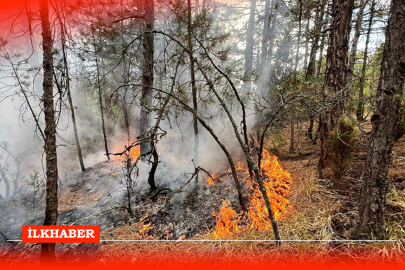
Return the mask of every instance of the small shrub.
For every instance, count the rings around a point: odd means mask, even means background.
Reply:
[[[277,156],[280,155],[281,152],[280,151],[281,147],[285,144],[285,139],[282,133],[278,132],[272,136],[270,140],[271,144],[271,147],[269,147],[269,150],[272,154]]]
[[[331,164],[335,180],[339,180],[343,177],[351,163],[353,152],[357,143],[356,132],[352,124],[348,123],[343,120],[341,120],[338,125],[338,132],[333,134],[331,139],[327,143],[328,150],[330,158],[330,164]]]

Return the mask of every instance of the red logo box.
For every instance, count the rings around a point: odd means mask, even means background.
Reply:
[[[22,242],[25,243],[100,243],[100,226],[22,226]]]

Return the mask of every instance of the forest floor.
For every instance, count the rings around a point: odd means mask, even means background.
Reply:
[[[278,247],[274,242],[262,240],[273,240],[272,230],[262,231],[242,230],[224,238],[231,241],[218,241],[212,234],[215,224],[215,218],[211,213],[218,210],[221,204],[221,198],[230,200],[233,205],[237,205],[237,199],[229,182],[225,181],[209,186],[189,188],[187,196],[178,197],[179,203],[174,203],[168,207],[164,200],[164,194],[159,198],[152,199],[148,197],[146,189],[140,189],[134,202],[134,215],[130,216],[122,205],[122,198],[111,193],[111,177],[115,177],[116,166],[100,163],[70,182],[61,190],[59,208],[59,223],[68,225],[77,224],[101,225],[102,244],[74,244],[58,245],[59,255],[73,254],[79,260],[102,264],[109,262],[117,262],[123,259],[132,263],[156,263],[169,261],[173,263],[192,262],[225,263],[232,260],[251,264],[267,262],[281,263],[308,262],[326,263],[342,259],[349,261],[372,263],[386,261],[405,264],[405,249],[403,245],[405,237],[405,136],[396,142],[389,172],[389,187],[387,217],[388,238],[392,242],[375,242],[371,243],[350,241],[356,218],[360,180],[366,155],[366,135],[358,133],[359,144],[347,173],[340,181],[334,181],[331,169],[326,169],[323,173],[323,179],[319,179],[317,169],[319,146],[306,139],[296,142],[296,153],[288,154],[289,140],[289,130],[285,129],[281,134],[270,136],[266,146],[272,154],[276,154],[282,167],[291,174],[292,184],[288,198],[291,204],[287,215],[279,220],[281,239],[288,240]],[[7,251],[0,251],[0,259],[13,260],[38,256],[39,245],[3,244]],[[297,138],[304,138],[305,124],[298,129]],[[41,223],[39,212],[37,218],[32,218],[31,222]],[[369,123],[364,123],[364,129],[370,130]],[[126,242],[121,240],[143,240],[139,242]],[[294,242],[297,240],[309,240],[309,242]],[[156,242],[141,242],[145,240],[152,240]],[[163,181],[160,185],[169,185]]]

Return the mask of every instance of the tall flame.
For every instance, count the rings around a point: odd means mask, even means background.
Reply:
[[[261,169],[264,185],[272,207],[275,217],[277,220],[287,214],[288,210],[291,206],[289,201],[286,197],[288,194],[292,182],[290,174],[283,169],[279,163],[277,157],[273,156],[266,150],[264,150],[262,158]],[[245,228],[255,230],[266,230],[271,229],[271,221],[269,220],[268,213],[262,194],[259,189],[257,183],[252,182],[249,177],[249,173],[246,169],[243,174],[242,180],[248,184],[252,193],[250,196],[250,206],[247,215],[249,221]],[[240,231],[240,227],[237,226],[239,219],[239,215],[232,208],[229,202],[224,202],[224,200],[218,214],[214,213],[217,219],[217,224],[213,236],[217,238],[229,235],[236,232]],[[241,171],[243,167],[242,163],[238,163],[237,169]]]
[[[239,231],[238,222],[239,224],[240,216],[230,207],[230,202],[223,200],[222,201],[222,206],[220,209],[219,213],[214,213],[211,215],[216,216],[216,227],[214,233],[213,231],[213,236],[216,238],[225,237]]]

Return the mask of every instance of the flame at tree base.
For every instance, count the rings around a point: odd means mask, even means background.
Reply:
[[[244,230],[252,230],[263,231],[271,229],[272,226],[264,200],[257,183],[251,181],[247,170],[244,170],[242,166],[238,163],[238,170],[243,170],[243,177],[240,178],[249,186],[251,193],[249,196],[250,204],[248,213],[245,213],[248,220],[246,225],[243,226],[239,225],[241,217],[243,213],[237,214],[232,208],[230,202],[222,200],[222,205],[218,213],[213,213],[216,218],[216,226],[212,234],[215,238],[226,237]],[[288,195],[292,181],[290,174],[281,167],[276,156],[271,156],[267,150],[264,150],[262,159],[261,168],[263,183],[270,201],[275,218],[277,220],[286,215],[291,206],[289,200],[285,197]]]

